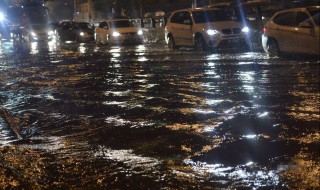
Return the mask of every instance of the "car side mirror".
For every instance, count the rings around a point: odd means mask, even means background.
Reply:
[[[187,19],[183,21],[183,24],[188,25],[192,25],[192,23],[190,19]]]
[[[302,28],[312,28],[312,25],[308,22],[303,22],[299,24],[299,27]]]

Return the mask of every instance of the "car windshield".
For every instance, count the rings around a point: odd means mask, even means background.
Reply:
[[[133,27],[134,25],[128,20],[123,20],[119,21],[110,21],[110,23],[109,23],[111,28],[120,28],[129,27]]]
[[[192,12],[195,23],[202,23],[211,22],[228,21],[232,21],[232,20],[224,11],[220,10],[205,10],[203,11],[194,11],[193,14]]]
[[[91,24],[87,23],[75,23],[75,25],[74,25],[76,29],[93,29],[93,26]]]

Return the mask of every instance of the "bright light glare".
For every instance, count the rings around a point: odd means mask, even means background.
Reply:
[[[251,30],[247,27],[244,27],[242,30],[242,32],[247,33]]]
[[[118,32],[113,32],[113,36],[116,37],[120,36],[120,33]]]
[[[215,35],[219,33],[219,31],[210,29],[208,31],[207,29],[207,34],[210,35]]]
[[[0,21],[3,21],[5,17],[4,18],[4,14],[0,12]]]
[[[53,31],[49,31],[48,34],[49,35],[54,35],[54,32]]]
[[[86,34],[84,32],[80,32],[80,36],[84,36]]]
[[[136,33],[139,35],[143,35],[143,34],[142,30],[140,30]]]
[[[32,32],[31,33],[31,34],[34,38],[36,35],[36,33]]]

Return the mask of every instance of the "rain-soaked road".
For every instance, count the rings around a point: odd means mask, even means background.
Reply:
[[[319,130],[319,63],[318,59],[302,58],[269,58],[265,53],[259,52],[247,53],[221,52],[214,54],[201,54],[188,50],[168,51],[163,44],[151,44],[124,47],[114,46],[97,46],[93,44],[56,44],[15,48],[9,43],[1,43],[0,52],[0,189],[14,187],[28,189],[240,189],[271,189],[316,189],[320,187],[319,182],[320,173],[319,150],[320,135]]]

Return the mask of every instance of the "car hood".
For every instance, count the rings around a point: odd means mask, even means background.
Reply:
[[[206,30],[207,29],[214,29],[218,30],[234,28],[242,28],[243,26],[240,22],[232,21],[222,21],[224,22],[219,22],[205,23],[197,24],[197,27],[199,27]]]
[[[127,33],[131,33],[138,32],[140,29],[136,27],[126,27],[124,28],[115,28],[111,29],[112,32]]]

